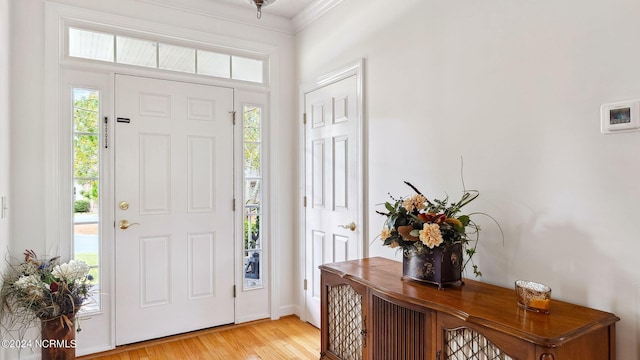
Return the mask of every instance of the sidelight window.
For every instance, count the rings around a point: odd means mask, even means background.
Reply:
[[[73,88],[72,93],[73,151],[73,247],[75,260],[84,260],[90,267],[90,273],[93,277],[94,288],[99,292],[100,226],[100,158],[99,154],[100,102],[100,94],[98,90],[82,88]],[[89,304],[89,309],[93,305],[98,305],[99,297],[95,296],[95,304]]]
[[[263,111],[262,107],[253,105],[243,105],[243,158],[244,212],[243,216],[244,220],[244,289],[259,288],[263,286],[262,268],[263,250],[263,232],[260,225],[263,212],[262,206],[262,182],[263,178],[262,167],[262,118]]]

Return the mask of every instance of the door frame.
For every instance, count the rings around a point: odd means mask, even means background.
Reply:
[[[305,103],[306,94],[340,81],[352,76],[356,76],[357,90],[357,104],[358,114],[357,118],[359,147],[358,152],[356,171],[358,179],[358,204],[360,211],[357,216],[356,222],[361,230],[358,242],[358,258],[368,257],[368,248],[366,239],[368,239],[368,217],[365,210],[368,205],[368,184],[365,176],[367,157],[365,152],[367,148],[366,142],[364,80],[364,58],[357,60],[330,72],[324,74],[311,81],[300,86],[299,97],[299,109],[300,129],[299,133],[300,145],[300,167],[299,176],[300,186],[299,197],[300,210],[298,215],[300,219],[298,233],[301,240],[299,256],[299,278],[295,279],[300,286],[299,297],[299,303],[301,307],[298,312],[301,321],[308,321],[306,293],[307,252],[306,225],[306,208],[304,204],[304,199],[306,192],[306,171],[307,167],[306,160],[306,127],[304,123]]]
[[[43,185],[46,189],[44,203],[46,218],[44,239],[40,240],[47,253],[59,255],[66,259],[72,254],[72,242],[70,238],[71,218],[61,200],[67,196],[65,171],[71,164],[70,150],[65,139],[68,126],[61,100],[64,92],[62,81],[64,69],[87,71],[102,74],[110,78],[112,84],[116,73],[129,75],[226,87],[240,90],[267,94],[269,104],[280,104],[280,47],[193,29],[174,26],[53,2],[45,2],[44,82],[45,134],[45,176]],[[122,65],[70,58],[65,53],[66,36],[65,27],[74,24],[81,24],[97,29],[104,28],[147,33],[184,41],[238,49],[264,55],[269,61],[269,83],[261,85],[232,80],[218,79],[154,69],[136,68]],[[280,267],[274,257],[279,246],[278,235],[280,231],[275,216],[269,216],[270,251],[268,253],[270,266],[269,301],[271,319],[277,319],[288,310],[281,307],[279,289]],[[96,336],[90,345],[83,341],[77,350],[78,356],[115,349],[114,301],[109,306],[103,308],[100,315],[108,319],[109,326],[101,327],[109,334]],[[270,154],[269,159],[278,159],[278,135],[273,127],[267,122],[265,131],[270,135],[264,151]],[[115,265],[114,252],[100,255],[102,262],[110,267],[108,275],[110,288],[114,288],[114,274],[112,270]],[[278,199],[279,191],[275,181],[269,181],[269,187],[264,190],[269,199]],[[78,336],[87,338],[98,324],[94,321],[82,322],[83,332]],[[279,106],[269,106],[269,119],[280,119],[282,111]],[[264,165],[270,168],[268,174],[278,174],[278,162],[274,161]],[[270,201],[266,210],[271,214],[279,210],[276,202]],[[110,105],[108,117],[113,120],[114,108]],[[113,121],[110,121],[109,133],[113,135]],[[104,196],[113,196],[113,189]],[[245,321],[236,317],[236,322]],[[113,244],[113,236],[108,241]],[[101,294],[108,297],[113,294]]]

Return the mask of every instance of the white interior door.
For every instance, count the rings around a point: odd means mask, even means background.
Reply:
[[[233,175],[233,124],[229,113],[233,108],[233,89],[130,76],[116,75],[115,181],[116,219],[115,253],[116,273],[116,344],[120,345],[234,322],[234,308]],[[120,224],[128,220],[129,227]]]
[[[318,266],[327,263],[349,260],[361,257],[362,240],[360,198],[359,190],[361,181],[359,167],[360,138],[359,103],[357,87],[358,77],[354,75],[305,94],[306,129],[305,127],[306,181],[305,190],[307,203],[305,212],[306,270],[307,287],[305,292],[306,302],[306,319],[315,326],[320,327],[320,273]]]

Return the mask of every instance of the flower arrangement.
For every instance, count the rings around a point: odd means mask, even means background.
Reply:
[[[436,247],[448,247],[457,244],[461,244],[467,257],[462,266],[463,270],[471,260],[475,276],[482,275],[471,259],[476,252],[476,248],[480,227],[471,220],[471,216],[478,213],[460,215],[461,209],[479,196],[478,191],[465,191],[460,199],[456,202],[448,203],[448,196],[443,200],[434,199],[430,200],[410,183],[405,181],[406,184],[414,190],[416,194],[410,197],[397,199],[390,195],[393,202],[384,203],[387,212],[378,211],[376,212],[387,217],[380,236],[384,245],[393,248],[402,248],[405,257],[414,250],[418,255]]]
[[[24,330],[36,319],[45,321],[59,319],[61,323],[71,329],[77,313],[89,296],[93,278],[89,273],[90,268],[84,261],[71,260],[66,263],[60,264],[59,257],[55,257],[48,260],[39,260],[33,250],[26,250],[24,254],[24,262],[17,265],[9,265],[3,277],[3,282],[0,297],[2,304],[0,311],[2,322],[10,328],[17,327]]]

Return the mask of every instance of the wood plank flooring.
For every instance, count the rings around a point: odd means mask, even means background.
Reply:
[[[224,326],[140,343],[122,346],[107,352],[80,357],[79,360],[145,360],[168,359],[206,360],[211,359],[248,359],[252,360],[259,359],[318,359],[320,351],[320,330],[307,323],[301,321],[295,316],[288,316],[275,321],[267,320],[261,320],[244,324]]]

